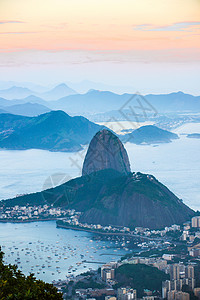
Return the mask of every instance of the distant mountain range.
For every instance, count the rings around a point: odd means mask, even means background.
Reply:
[[[132,86],[127,86],[129,85],[124,86],[116,85],[112,85],[104,83],[91,81],[89,80],[83,80],[83,81],[76,83],[70,82],[66,82],[67,84],[68,85],[74,89],[79,93],[85,93],[90,90],[92,89],[94,90],[111,91],[115,93],[124,93],[124,91],[127,91],[129,93],[133,93],[135,90],[136,89]]]
[[[59,85],[47,92],[40,94],[41,97],[46,100],[56,100],[62,98],[63,96],[75,94],[77,93],[76,91],[70,88],[65,84],[64,83]]]
[[[106,84],[101,82],[96,82],[88,80],[82,80],[84,81],[76,82],[66,81],[65,83],[72,89],[77,91],[77,93],[85,93],[89,90],[91,89],[102,90],[109,90],[116,93],[122,93],[125,91],[130,92],[130,93],[135,91],[135,88],[132,86],[127,86],[121,85],[123,86]],[[46,86],[41,85],[30,82],[26,82],[8,81],[0,81],[0,90],[3,89],[7,89],[13,86],[18,86],[22,87],[27,88],[36,92],[41,93],[46,92],[51,89],[55,87],[55,84],[51,84]]]
[[[125,135],[120,135],[120,139],[124,142],[130,142],[136,144],[147,144],[166,143],[171,142],[171,140],[179,138],[177,134],[164,130],[152,125],[146,125],[148,126],[143,126],[137,129],[132,131],[132,133],[124,134]]]
[[[48,101],[46,101],[43,99],[34,95],[31,95],[27,97],[22,99],[10,100],[11,101],[15,101],[15,104],[21,104],[19,103],[20,101],[22,105],[22,103],[35,103],[40,104],[46,106],[48,106]]]
[[[0,113],[8,113],[16,115],[29,116],[31,117],[40,115],[44,113],[49,112],[52,110],[43,105],[35,103],[29,103],[28,101],[28,103],[12,105],[11,106],[1,107]]]
[[[93,120],[109,120],[110,118],[134,120],[143,120],[150,117],[165,113],[194,112],[198,112],[200,109],[200,96],[194,96],[180,92],[168,94],[154,95],[151,94],[144,97],[142,95],[130,94],[126,93],[122,95],[107,91],[91,90],[83,94],[77,94],[75,90],[72,89],[65,84],[61,84],[46,92],[38,93],[26,88],[14,87],[4,90],[0,90],[0,106],[4,106],[20,104],[29,102],[43,105],[54,110],[62,110],[73,115],[81,114]],[[12,101],[9,105],[8,100]]]
[[[8,114],[4,113],[0,115],[0,148],[16,150],[33,149],[41,149],[53,151],[77,151],[81,149],[83,144],[88,144],[93,136],[101,127],[83,117],[71,117],[62,111],[51,111],[51,112],[35,117],[27,117]]]
[[[52,86],[43,86],[39,84],[37,84],[30,82],[8,81],[0,81],[0,90],[3,90],[11,88],[11,87],[16,86],[20,87],[27,88],[36,92],[40,93],[45,92],[54,87]]]
[[[5,107],[13,105],[23,104],[28,103],[35,103],[40,104],[46,106],[48,106],[48,102],[39,97],[32,95],[28,96],[24,98],[18,99],[13,98],[15,99],[10,100],[0,97],[0,106],[5,106]]]
[[[194,96],[182,93],[183,92],[174,93],[163,95],[147,95],[144,97],[140,95],[128,94],[123,94],[121,95],[106,91],[92,90],[84,94],[77,94],[64,97],[58,100],[51,103],[51,108],[55,108],[64,110],[69,112],[73,114],[76,113],[81,113],[85,115],[101,113],[107,113],[112,111],[109,115],[109,119],[112,115],[113,117],[113,112],[126,118],[144,119],[148,115],[155,115],[159,113],[182,112],[196,112],[200,110],[200,96]]]
[[[4,97],[3,98],[12,100],[13,99],[24,98],[32,94],[33,93],[30,89],[26,88],[18,87],[14,86],[8,89],[2,90],[0,90],[0,97]]]
[[[36,92],[30,89],[22,87],[16,86],[11,87],[7,89],[0,90],[0,97],[2,97],[9,100],[16,99],[20,99],[31,96],[32,95],[36,96],[48,101],[60,99],[62,97],[67,96],[72,94],[76,94],[76,91],[72,89],[65,84],[63,83],[64,84],[60,84],[53,88],[48,91],[44,92]]]
[[[78,113],[82,113],[83,115],[88,114],[93,114],[99,112],[105,112],[114,109],[118,109],[129,99],[131,95],[126,94],[120,95],[107,91],[103,91],[91,90],[84,94],[69,95],[71,96],[64,97],[58,100],[51,103],[51,107],[53,108],[57,107],[57,109],[61,109],[65,111],[67,110],[71,113],[73,114]]]
[[[0,148],[20,150],[35,148],[36,149],[43,149],[53,151],[77,151],[81,149],[83,144],[89,144],[92,137],[102,126],[96,124],[83,117],[71,117],[63,111],[53,111],[49,112],[48,109],[39,104],[26,103],[7,107],[0,110]],[[165,143],[178,138],[176,134],[161,129],[155,126],[150,125],[148,126],[142,126],[141,128],[134,130],[130,133],[118,136],[124,143],[129,142],[137,144],[147,143],[148,144]],[[36,113],[37,108],[38,112],[37,117],[29,117],[21,116],[21,114],[31,116]],[[41,110],[48,111],[48,112],[40,115]],[[4,110],[8,108],[9,114]],[[120,162],[120,157],[117,161]]]

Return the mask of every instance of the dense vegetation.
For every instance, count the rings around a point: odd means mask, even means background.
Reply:
[[[131,228],[138,226],[150,228],[162,228],[174,224],[180,224],[189,219],[193,216],[194,212],[185,205],[171,192],[163,185],[159,182],[153,176],[139,173],[131,173],[126,176],[112,169],[106,169],[94,173],[71,180],[57,187],[45,191],[19,197],[5,201],[1,201],[0,205],[10,206],[19,205],[33,205],[52,204],[55,206],[71,208],[84,213],[80,218],[80,222],[92,224],[100,224],[105,226],[109,224],[123,226],[127,226]]]
[[[5,265],[3,262],[3,253],[0,247],[0,299],[8,300],[55,300],[62,300],[62,294],[58,292],[56,288],[51,284],[46,283],[40,280],[36,280],[33,274],[26,276],[18,269],[16,265]]]
[[[91,279],[87,279],[89,280],[80,281],[75,284],[74,289],[86,289],[90,288],[97,289],[101,289],[105,287],[105,284],[102,284],[98,283]]]
[[[148,289],[152,291],[159,291],[160,293],[162,286],[162,281],[168,280],[169,279],[169,275],[157,269],[157,268],[142,264],[125,264],[121,266],[116,270],[116,279],[118,282],[117,287],[129,286],[133,288],[137,289],[138,296],[142,297],[144,290],[144,289]]]

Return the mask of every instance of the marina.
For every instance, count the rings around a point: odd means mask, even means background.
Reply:
[[[18,265],[20,270],[27,275],[30,273],[34,273],[36,278],[51,282],[54,280],[64,280],[90,270],[96,269],[104,263],[119,260],[119,258],[128,252],[122,244],[120,248],[118,242],[117,245],[114,241],[110,240],[105,241],[94,238],[95,234],[82,231],[77,232],[77,231],[56,228],[56,221],[46,221],[48,222],[18,223],[20,224],[8,223],[0,223],[0,244],[2,247],[2,251],[5,252],[4,262]]]

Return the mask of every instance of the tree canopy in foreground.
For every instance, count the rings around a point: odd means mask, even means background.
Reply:
[[[58,291],[52,284],[46,283],[41,280],[36,280],[33,274],[26,276],[20,271],[16,265],[5,265],[3,262],[3,257],[4,253],[2,252],[0,246],[0,299],[5,300],[9,299],[10,300],[14,299],[17,300],[27,300],[31,299],[38,300],[52,300],[50,299],[61,300],[62,298],[62,294],[58,292]]]

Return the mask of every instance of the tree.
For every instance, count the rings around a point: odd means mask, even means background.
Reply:
[[[20,271],[16,265],[5,265],[3,262],[3,257],[4,253],[2,252],[0,246],[0,299],[5,300],[45,300],[62,300],[62,294],[58,292],[57,288],[55,288],[52,284],[46,283],[41,280],[36,280],[33,274],[26,276]]]
[[[162,285],[162,281],[168,280],[169,279],[169,275],[161,271],[154,267],[143,264],[124,264],[122,265],[116,269],[116,281],[118,282],[114,288],[129,286],[132,288],[137,289],[138,296],[142,298],[144,289],[148,289],[152,291],[156,291],[161,292]]]

